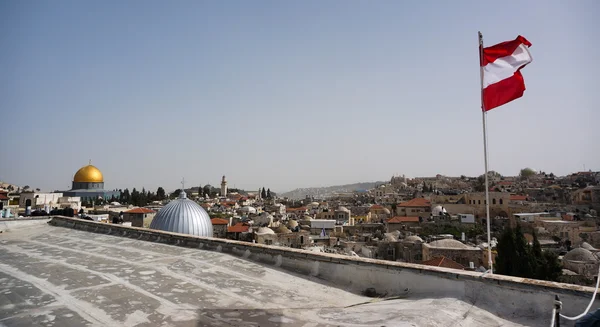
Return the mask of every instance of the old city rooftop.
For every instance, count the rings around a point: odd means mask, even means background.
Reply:
[[[289,249],[211,238],[203,238],[61,217],[55,217],[50,224],[75,229],[50,226],[43,220],[25,225],[9,227],[0,237],[0,281],[0,322],[7,325],[108,326],[162,325],[181,326],[229,326],[233,325],[264,326],[446,326],[453,324],[464,326],[546,326],[553,294],[562,294],[565,312],[577,311],[587,300],[588,288],[571,286],[568,290],[545,282],[527,283],[522,279],[496,275],[489,283],[478,274],[441,268],[322,254],[312,254],[308,251]],[[379,301],[359,295],[369,284],[383,296],[392,297],[389,301]],[[145,241],[141,239],[185,245],[181,247]],[[99,232],[93,233],[76,229],[84,229]]]

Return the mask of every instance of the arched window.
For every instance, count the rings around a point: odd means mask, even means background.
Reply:
[[[503,199],[499,199],[499,204],[502,205],[503,203]]]
[[[495,206],[496,203],[496,199],[494,198],[492,202]]]

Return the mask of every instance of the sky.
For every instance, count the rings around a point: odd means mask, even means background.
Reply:
[[[184,176],[187,186],[218,185],[225,174],[231,187],[253,190],[263,186],[281,192],[297,188],[385,180],[396,174],[412,177],[438,174],[479,176],[484,171],[477,31],[482,31],[486,46],[524,36],[532,43],[533,62],[522,70],[527,88],[524,97],[488,112],[489,169],[515,176],[523,166],[562,175],[585,169],[600,170],[600,108],[597,101],[600,49],[600,2],[595,0],[563,1],[507,1],[485,4],[480,1],[316,1],[157,1],[153,0],[105,1],[0,1],[0,119],[2,123],[2,158],[0,162],[0,180],[49,190],[69,190],[73,174],[90,160],[104,173],[105,188],[176,189]]]

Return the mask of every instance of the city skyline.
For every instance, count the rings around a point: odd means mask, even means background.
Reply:
[[[233,186],[251,191],[265,186],[278,193],[300,188],[386,180],[396,173],[409,176],[460,175],[478,176],[484,173],[476,31],[482,31],[486,46],[523,36],[531,40],[533,61],[523,72],[527,89],[523,98],[491,111],[488,116],[490,169],[505,175],[517,175],[520,168],[529,167],[562,175],[586,169],[600,171],[600,153],[595,151],[600,134],[594,123],[600,120],[593,101],[600,68],[588,63],[600,53],[600,29],[594,17],[600,7],[594,0],[569,3],[539,1],[502,6],[489,15],[489,9],[469,2],[430,5],[386,2],[302,3],[255,2],[166,4],[155,1],[140,3],[84,3],[65,1],[28,3],[8,2],[0,4],[0,37],[9,49],[0,53],[0,101],[3,114],[6,156],[0,165],[0,181],[49,189],[67,189],[76,170],[91,160],[105,175],[106,188],[176,189],[184,176],[191,187],[208,183],[216,187],[224,174]]]

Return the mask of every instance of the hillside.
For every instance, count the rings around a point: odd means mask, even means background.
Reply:
[[[323,187],[299,188],[291,191],[279,194],[278,196],[283,197],[287,197],[293,199],[304,199],[307,195],[312,196],[316,198],[321,198],[330,196],[335,193],[352,192],[358,190],[367,190],[375,187],[375,185],[382,184],[386,182],[377,181],[379,182],[365,182],[342,185]]]

